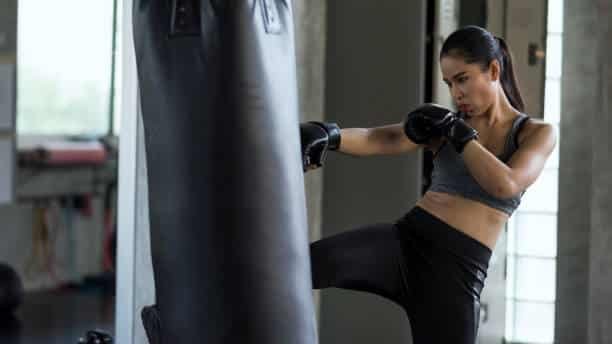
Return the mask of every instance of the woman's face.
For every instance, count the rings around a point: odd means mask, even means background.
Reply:
[[[497,61],[493,61],[487,70],[483,71],[481,65],[477,64],[466,64],[463,58],[448,56],[441,57],[440,63],[444,81],[448,86],[452,97],[458,110],[472,116],[477,116],[483,114],[491,107],[495,100],[497,88],[499,87],[498,81],[498,68]]]

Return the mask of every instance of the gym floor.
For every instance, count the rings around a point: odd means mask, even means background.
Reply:
[[[115,301],[114,296],[99,290],[75,290],[40,292],[27,294],[23,303],[13,319],[5,319],[0,321],[0,344],[76,344],[79,338],[85,334],[87,330],[98,328],[102,329],[114,335],[114,317]]]

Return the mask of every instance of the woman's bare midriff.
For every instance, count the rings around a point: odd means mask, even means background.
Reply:
[[[464,198],[460,196],[432,191],[428,191],[417,203],[418,206],[424,209],[448,224],[480,242],[486,246],[493,250],[500,234],[504,226],[508,219],[508,215],[503,212],[485,205],[479,202]]]

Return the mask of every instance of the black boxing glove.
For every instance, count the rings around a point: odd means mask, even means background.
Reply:
[[[478,132],[468,124],[459,116],[453,115],[453,120],[448,126],[445,131],[445,136],[452,144],[457,152],[460,154],[462,153],[466,144],[473,139],[478,139]]]
[[[423,144],[427,143],[432,139],[444,136],[450,124],[452,124],[455,118],[455,114],[448,109],[436,104],[428,103],[419,107],[408,114],[404,122],[404,131],[407,137],[416,144]]]
[[[339,126],[335,123],[328,123],[313,121],[300,124],[301,145],[303,168],[304,171],[312,167],[321,167],[325,159],[328,150],[336,150],[339,148],[341,139]]]

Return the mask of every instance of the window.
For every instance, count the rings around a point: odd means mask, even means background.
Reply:
[[[110,102],[114,2],[107,0],[62,0],[48,1],[20,0],[18,11],[18,75],[17,130],[19,134],[52,135],[102,135],[109,132],[112,109],[116,104],[109,106]]]
[[[531,343],[554,343],[554,330],[556,287],[557,226],[559,142],[540,177],[525,195],[521,205],[508,223],[508,238],[506,316],[506,340],[510,342]],[[544,108],[544,120],[556,126],[559,141],[559,124],[561,116],[561,76],[563,20],[563,0],[548,0],[546,72]]]

